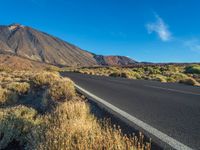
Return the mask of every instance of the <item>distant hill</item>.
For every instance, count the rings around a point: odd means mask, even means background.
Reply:
[[[0,25],[0,54],[10,54],[30,59],[35,61],[47,63],[55,65],[70,66],[85,66],[108,65],[123,65],[132,64],[136,62],[128,57],[120,56],[108,56],[96,55],[87,51],[81,49],[69,43],[48,34],[29,27],[18,24],[13,24],[8,26]]]
[[[127,57],[123,56],[109,56],[97,55],[93,57],[96,59],[96,60],[98,64],[103,65],[109,66],[110,65],[121,65],[125,66],[123,65],[129,65],[134,64],[137,62]]]

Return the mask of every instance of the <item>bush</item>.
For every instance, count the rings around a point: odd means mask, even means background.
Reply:
[[[12,82],[6,85],[7,90],[8,89],[16,92],[20,94],[24,94],[28,92],[30,88],[30,84],[26,82]]]
[[[94,116],[90,114],[90,110],[88,106],[85,102],[81,101],[68,101],[63,104],[58,106],[56,110],[47,117],[46,118],[46,127],[37,127],[28,135],[30,143],[27,145],[27,149],[49,150],[61,150],[59,149],[68,150],[76,149],[79,150],[114,149],[137,149],[138,142],[143,140],[144,136],[141,135],[139,139],[136,137],[129,138],[128,136],[122,134],[121,130],[115,126],[114,127],[107,121],[98,122]],[[142,148],[143,142],[141,142],[138,147],[138,149]]]
[[[54,83],[49,87],[48,92],[49,95],[51,99],[58,101],[71,100],[75,95],[75,91],[74,84],[71,80],[67,79],[61,79],[63,80],[54,81]]]
[[[4,103],[7,99],[7,92],[9,92],[5,89],[1,87],[0,88],[0,104]]]
[[[175,82],[179,82],[180,80],[184,80],[188,78],[188,76],[182,73],[174,73],[170,75],[170,78],[174,78],[173,79],[177,81]]]
[[[114,77],[120,77],[121,76],[120,72],[114,72],[110,74],[109,75],[109,76]]]
[[[168,77],[166,78],[167,82],[176,82],[176,80],[175,79],[171,77]]]
[[[130,78],[130,75],[128,73],[124,72],[122,72],[120,76],[120,77],[125,78]]]
[[[59,74],[50,72],[41,72],[37,74],[33,77],[33,81],[36,85],[41,86],[47,86],[52,84],[56,81],[60,79],[60,78]]]
[[[13,141],[16,141],[20,144],[18,145],[24,146],[27,142],[26,137],[33,127],[33,126],[37,125],[41,123],[41,120],[38,118],[36,118],[37,112],[33,109],[23,106],[17,106],[17,107],[2,109],[0,109],[0,138],[1,136],[0,143],[0,149],[2,149],[7,147],[12,144]]]
[[[200,84],[200,83],[198,83],[195,79],[191,78],[186,78],[188,79],[181,80],[178,82],[185,84],[195,86],[199,86]]]
[[[166,77],[158,74],[154,75],[152,75],[151,78],[152,79],[156,81],[165,82],[167,82]]]
[[[193,65],[185,67],[185,73],[196,74],[200,74],[200,65]]]

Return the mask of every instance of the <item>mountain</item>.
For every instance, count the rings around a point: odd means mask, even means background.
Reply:
[[[123,56],[107,56],[99,55],[95,55],[94,57],[99,65],[113,66],[118,65],[124,65],[122,66],[127,65],[134,64],[137,62],[127,57]]]
[[[135,63],[135,61],[123,56],[106,56],[96,55],[87,51],[81,49],[71,44],[60,39],[43,32],[37,30],[29,27],[18,24],[12,24],[8,26],[0,25],[0,54],[10,54],[30,59],[35,61],[42,62],[55,65],[68,66],[86,66],[107,65],[123,65]]]

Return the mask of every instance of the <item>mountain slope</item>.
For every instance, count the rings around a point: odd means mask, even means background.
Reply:
[[[33,70],[37,69],[38,70],[43,70],[51,67],[53,66],[43,63],[34,61],[16,56],[9,55],[3,54],[5,55],[0,54],[0,71],[1,69],[8,70],[6,69],[17,70],[30,70],[34,69]]]
[[[23,26],[19,24],[14,24],[7,26],[0,26],[0,53],[9,53],[26,58],[37,61],[56,65],[73,66],[83,66],[106,65],[122,65],[132,63],[134,62],[128,60],[127,57],[112,56],[112,59],[108,57],[100,56],[91,53],[83,50],[73,45],[55,37],[40,31],[34,29],[29,27]]]

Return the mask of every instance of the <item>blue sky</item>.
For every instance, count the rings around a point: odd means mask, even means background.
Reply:
[[[18,23],[35,28],[53,35],[78,46],[84,49],[98,54],[111,55],[121,55],[128,56],[139,61],[164,62],[200,62],[200,0],[0,0],[0,24],[5,25],[13,23]]]

